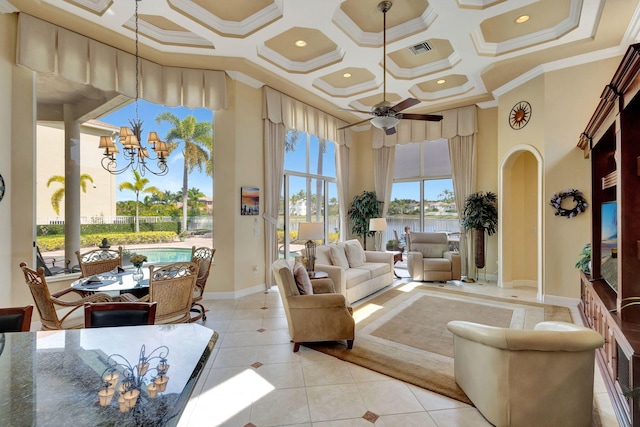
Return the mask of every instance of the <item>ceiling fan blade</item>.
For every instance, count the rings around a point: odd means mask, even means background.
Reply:
[[[339,110],[345,111],[356,112],[366,114],[371,114],[371,111],[367,111],[352,109],[342,108]]]
[[[340,130],[344,129],[361,124],[369,121],[371,119],[367,119],[351,124],[349,124],[345,126],[339,128],[336,130]]]
[[[403,113],[405,114],[401,114],[396,118],[413,120],[434,121],[441,121],[443,117],[441,115],[419,114],[415,114]]]
[[[420,103],[421,102],[417,99],[411,98],[407,98],[394,106],[390,108],[392,110],[396,112],[398,112],[411,107]]]
[[[391,127],[393,128],[388,128],[385,130],[385,134],[388,135],[392,135],[396,133],[396,131],[395,127]]]

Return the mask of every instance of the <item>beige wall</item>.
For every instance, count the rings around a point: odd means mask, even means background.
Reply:
[[[11,104],[13,66],[14,48],[15,40],[14,36],[16,23],[10,14],[0,14],[0,64],[0,93],[10,95],[0,97],[0,129],[4,136],[0,141],[0,152],[4,154],[0,156],[0,172],[8,187],[12,181],[12,158],[11,154],[13,136],[11,123],[13,118]],[[11,301],[11,282],[12,248],[11,244],[13,219],[12,214],[12,206],[13,192],[8,188],[0,205],[0,217],[4,225],[0,230],[0,273],[0,297],[0,301]]]
[[[497,150],[498,146],[497,123],[498,108],[479,109],[477,110],[479,131],[477,135],[477,178],[476,191],[488,192],[489,191],[498,194],[498,178],[497,171],[498,165]],[[493,280],[497,272],[498,250],[498,236],[497,233],[491,236],[486,236],[485,264],[485,268],[482,272],[487,274]]]
[[[498,107],[479,111],[478,158],[478,191],[498,191],[498,167],[509,151],[519,144],[530,144],[542,154],[544,165],[544,186],[542,190],[544,287],[547,295],[579,297],[578,271],[574,267],[577,256],[590,234],[590,215],[581,215],[573,219],[555,217],[548,203],[551,193],[569,188],[577,188],[590,195],[589,162],[574,145],[597,104],[602,88],[607,84],[619,62],[619,58],[564,70],[549,72],[500,97]],[[258,290],[264,282],[264,231],[261,217],[240,216],[239,210],[240,186],[258,186],[264,195],[261,107],[261,91],[237,82],[228,80],[229,109],[216,112],[214,158],[215,165],[214,194],[216,199],[215,230],[216,262],[212,269],[208,292],[226,293],[231,296]],[[34,262],[33,247],[36,199],[35,156],[35,80],[32,72],[14,65],[16,18],[15,14],[0,14],[0,89],[11,96],[0,97],[0,124],[5,136],[0,142],[0,150],[11,155],[0,157],[0,170],[8,184],[7,196],[0,204],[0,216],[7,226],[0,229],[0,297],[16,305],[31,302],[18,265],[20,261]],[[355,133],[354,146],[350,154],[349,200],[361,191],[373,189],[371,132]],[[533,108],[533,118],[525,128],[516,132],[509,127],[507,119],[510,108],[519,100],[528,100]],[[498,236],[488,240],[487,274],[497,265]],[[530,212],[530,200],[501,200],[503,207]],[[523,157],[523,187],[527,193],[532,166],[529,159]],[[524,241],[528,239],[527,229],[521,231]],[[517,270],[527,271],[521,260]],[[525,250],[519,260],[530,258]]]
[[[621,58],[617,58],[546,73],[500,97],[498,111],[498,161],[503,162],[508,154],[520,145],[531,146],[542,155],[544,182],[541,195],[543,232],[543,292],[548,295],[578,298],[580,294],[578,270],[574,268],[579,252],[590,237],[590,212],[571,219],[554,216],[554,210],[547,204],[553,193],[571,188],[580,189],[590,200],[590,164],[576,147],[578,138],[586,125],[598,102],[603,88],[610,80]],[[512,105],[521,100],[527,100],[532,105],[532,118],[528,125],[517,131],[509,128],[508,115]],[[516,279],[515,264],[505,265],[505,280]],[[517,213],[518,201],[504,200],[500,194],[500,203]],[[522,251],[516,257],[527,257],[525,249],[514,244],[510,247],[515,251]],[[530,237],[525,229],[523,236]]]
[[[35,79],[32,72],[14,64],[17,18],[16,14],[0,14],[1,49],[0,54],[0,84],[4,86],[2,93],[10,95],[0,97],[0,123],[5,136],[0,143],[0,151],[6,154],[0,160],[0,172],[5,178],[7,186],[7,196],[0,204],[0,216],[6,225],[0,232],[0,292],[3,296],[2,301],[10,301],[12,305],[25,305],[33,301],[24,281],[19,265],[22,260],[32,264],[34,260],[33,246],[35,227],[35,152],[34,148],[35,134]],[[7,294],[10,298],[4,299]]]
[[[208,292],[221,292],[241,294],[246,290],[265,283],[264,246],[264,231],[262,216],[240,216],[240,190],[241,186],[259,187],[261,191],[260,214],[264,211],[263,133],[261,116],[262,100],[261,90],[227,79],[228,109],[215,112],[214,135],[214,192],[215,204],[214,221],[216,256],[216,261],[211,271]]]
[[[97,148],[100,136],[106,136],[111,135],[111,131],[90,126],[81,126],[81,142],[80,173],[90,175],[94,183],[87,182],[86,193],[81,194],[81,206],[80,215],[85,217],[98,216],[116,216],[116,178],[101,167],[102,151]],[[58,217],[51,204],[51,195],[63,185],[59,183],[53,183],[47,187],[48,180],[55,175],[65,176],[64,155],[64,122],[39,122],[37,126],[37,152],[36,156],[37,168],[36,179],[37,217],[41,219],[46,218],[57,219]],[[63,199],[60,205],[60,220],[65,218]]]

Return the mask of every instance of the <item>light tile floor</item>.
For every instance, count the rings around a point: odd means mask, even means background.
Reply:
[[[397,426],[444,427],[477,427],[490,425],[475,408],[465,404],[315,351],[302,346],[298,353],[293,353],[284,312],[277,287],[269,291],[233,300],[217,301],[205,301],[208,311],[206,321],[201,323],[219,333],[220,337],[179,423],[179,427],[224,426],[252,427],[283,426],[343,427],[393,427]],[[535,291],[531,288],[501,289],[493,283],[456,283],[445,286],[463,291],[523,300],[535,301]],[[600,416],[602,426],[618,426],[614,413],[599,372],[596,367],[595,400]],[[575,319],[580,319],[575,307],[572,313]]]

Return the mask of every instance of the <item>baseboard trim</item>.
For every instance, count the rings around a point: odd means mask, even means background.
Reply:
[[[267,289],[264,283],[247,288],[236,291],[228,292],[206,292],[202,295],[204,300],[231,300],[247,296],[266,291]]]

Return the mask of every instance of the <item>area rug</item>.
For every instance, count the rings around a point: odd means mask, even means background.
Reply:
[[[306,344],[313,349],[466,403],[471,403],[465,394],[455,383],[453,365],[453,336],[445,326],[450,320],[463,320],[496,326],[520,329],[532,329],[540,321],[551,320],[572,322],[570,311],[564,307],[513,300],[467,293],[423,285],[412,282],[391,289],[355,308],[356,336],[353,349],[348,351],[345,344],[336,342]]]

